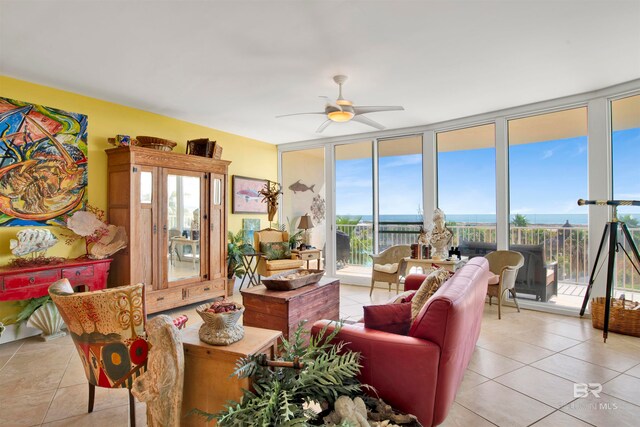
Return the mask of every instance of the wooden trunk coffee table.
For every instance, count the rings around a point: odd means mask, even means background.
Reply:
[[[315,321],[322,319],[339,320],[340,284],[339,279],[329,278],[322,278],[320,282],[289,291],[272,291],[261,285],[241,291],[245,311],[243,315],[243,324],[247,326],[254,326],[280,330],[288,340],[292,337],[300,321],[306,320],[305,329],[310,330]]]
[[[280,331],[245,326],[245,335],[242,340],[227,346],[214,346],[200,341],[198,334],[200,323],[181,332],[185,357],[184,361],[185,365],[182,411],[183,418],[190,410],[196,408],[211,413],[216,413],[224,409],[224,405],[230,400],[240,401],[242,394],[242,389],[249,389],[250,383],[248,378],[231,377],[238,359],[253,354],[265,353],[272,360],[276,354],[278,340],[281,335]],[[207,423],[205,418],[195,415],[190,415],[182,419],[181,426],[211,426],[216,425],[214,421]]]

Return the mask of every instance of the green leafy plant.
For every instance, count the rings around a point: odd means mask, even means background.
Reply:
[[[229,230],[228,234],[227,257],[227,278],[230,279],[236,276],[242,276],[246,273],[243,267],[242,258],[243,254],[252,250],[254,248],[248,243],[244,242],[244,231],[240,230],[235,234]]]
[[[624,222],[626,223],[628,227],[633,228],[640,226],[640,221],[632,215],[630,214],[626,214],[622,215],[619,215],[618,218],[620,222]]]
[[[512,225],[518,227],[527,227],[529,224],[529,222],[525,215],[521,214],[515,214],[515,215],[512,221]]]
[[[340,329],[340,324],[329,334],[326,326],[317,336],[310,336],[309,345],[305,345],[304,334],[308,334],[300,324],[291,340],[284,339],[282,343],[280,361],[300,363],[301,369],[265,366],[265,355],[252,355],[239,360],[234,374],[241,378],[251,377],[253,391],[244,390],[241,402],[230,402],[224,411],[216,414],[210,414],[197,410],[191,411],[206,417],[209,422],[216,418],[220,426],[241,426],[250,425],[273,426],[304,426],[318,417],[317,413],[306,408],[305,404],[320,403],[332,408],[338,397],[345,395],[350,397],[363,396],[363,386],[356,378],[361,368],[359,362],[360,354],[352,351],[345,351],[344,343],[334,344],[330,343]]]

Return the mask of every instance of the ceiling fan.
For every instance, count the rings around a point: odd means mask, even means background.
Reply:
[[[352,101],[345,99],[342,94],[342,86],[349,77],[345,75],[337,75],[333,77],[334,82],[339,85],[339,95],[335,102],[331,101],[327,96],[320,96],[327,100],[324,111],[320,112],[296,113],[276,116],[276,118],[299,115],[318,114],[325,115],[328,119],[320,125],[316,132],[320,133],[328,126],[334,122],[346,122],[353,121],[365,124],[380,130],[386,129],[383,125],[363,115],[367,113],[390,111],[404,110],[403,106],[359,106],[353,105]]]

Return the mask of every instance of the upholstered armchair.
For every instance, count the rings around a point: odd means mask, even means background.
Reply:
[[[519,313],[520,311],[516,297],[515,284],[518,271],[524,264],[524,257],[520,252],[500,250],[488,253],[485,257],[488,261],[491,274],[489,278],[488,293],[490,306],[493,296],[497,297],[498,301],[498,314],[500,320],[501,318],[501,307],[502,295],[505,291],[509,291],[512,297]]]
[[[89,292],[76,293],[67,279],[61,279],[49,286],[49,293],[67,326],[84,367],[89,386],[88,413],[93,411],[96,386],[108,388],[129,388],[130,424],[135,427],[135,407],[131,388],[134,382],[146,369],[149,345],[146,339],[145,327],[146,317],[144,301],[144,284],[139,284]],[[183,315],[172,321],[178,329],[185,325],[187,317]]]
[[[278,273],[298,268],[304,264],[304,260],[291,259],[290,257],[285,259],[267,259],[262,246],[261,248],[261,243],[267,243],[288,242],[289,236],[288,232],[269,228],[254,232],[254,247],[256,251],[263,253],[258,260],[258,263],[256,271],[261,276],[271,276]]]
[[[406,264],[403,258],[411,256],[411,249],[409,245],[396,245],[388,248],[377,255],[370,254],[373,264],[371,282],[370,297],[374,288],[375,282],[386,282],[391,290],[391,284],[396,283],[396,293],[398,293],[401,275],[405,274]]]

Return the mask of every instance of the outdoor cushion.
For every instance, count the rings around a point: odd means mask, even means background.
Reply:
[[[266,260],[272,260],[287,259],[291,258],[291,251],[290,247],[289,242],[260,242],[260,250],[265,256]]]
[[[407,335],[411,325],[411,303],[400,303],[398,304],[386,304],[380,305],[364,306],[364,324],[366,328],[374,329],[386,332],[403,335]]]
[[[496,285],[499,283],[500,277],[499,275],[495,274],[489,273],[489,277],[488,282],[489,285]]]
[[[398,271],[399,263],[394,263],[392,264],[374,264],[374,265],[373,269],[380,272],[392,274],[397,272]]]

